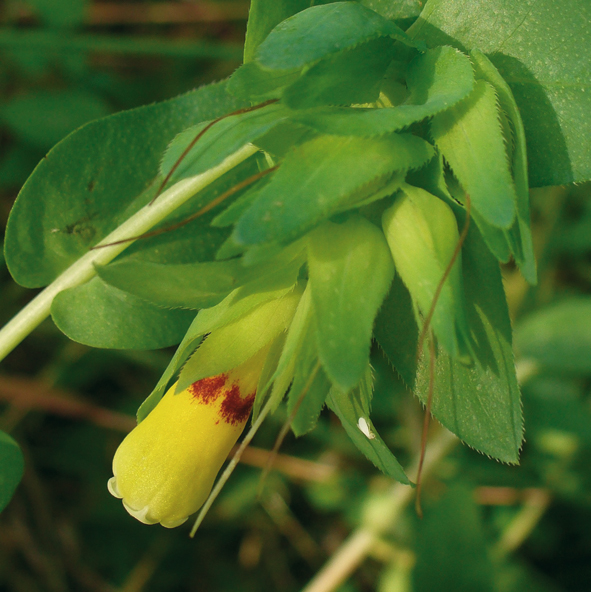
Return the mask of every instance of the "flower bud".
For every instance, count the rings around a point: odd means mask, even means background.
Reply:
[[[114,496],[122,499],[124,507],[134,517],[146,524],[160,523],[167,528],[173,528],[185,522],[189,516],[198,510],[207,498],[217,474],[244,427],[254,401],[258,381],[268,350],[266,346],[244,363],[229,372],[197,381],[187,389],[175,395],[175,385],[171,387],[155,408],[123,441],[116,452],[113,462],[113,477],[109,480],[108,489]]]
[[[410,293],[415,307],[424,318],[429,312],[439,284],[455,252],[459,239],[457,223],[452,210],[444,201],[422,189],[406,185],[391,207],[384,212],[382,220],[383,227],[397,270]],[[469,334],[465,311],[462,276],[461,253],[459,253],[441,290],[431,323],[434,333],[451,356],[469,359],[470,346]]]

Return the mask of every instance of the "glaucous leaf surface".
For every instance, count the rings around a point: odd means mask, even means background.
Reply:
[[[512,332],[498,263],[488,250],[477,230],[472,225],[462,251],[464,274],[464,283],[469,324],[473,339],[476,360],[469,366],[454,360],[443,351],[441,347],[436,348],[434,395],[432,413],[442,424],[472,448],[507,463],[517,463],[523,437],[523,423],[519,388],[517,384],[512,347]],[[424,355],[419,364],[414,391],[425,404],[428,394],[429,372],[428,358]]]
[[[405,128],[416,122],[432,116],[452,106],[465,97],[472,91],[474,83],[473,71],[468,56],[450,47],[440,47],[415,57],[408,67],[407,82],[409,95],[405,102],[393,107],[377,108],[324,108],[296,114],[295,120],[322,132],[330,134],[367,136],[382,135]]]
[[[164,149],[174,136],[189,125],[216,117],[245,105],[237,99],[228,95],[223,83],[201,88],[169,101],[120,113],[88,124],[59,143],[38,166],[23,188],[11,212],[6,232],[5,250],[7,264],[15,280],[26,287],[40,287],[49,283],[123,221],[152,199],[159,183],[158,168]]]
[[[318,350],[323,367],[332,382],[343,392],[348,392],[359,383],[368,365],[374,319],[394,276],[394,265],[383,232],[360,216],[354,216],[341,224],[326,222],[309,235],[308,254],[309,280],[316,322]]]
[[[470,53],[477,77],[492,85],[495,89],[501,110],[501,115],[505,115],[511,128],[504,135],[506,141],[505,145],[510,155],[509,160],[517,198],[516,219],[511,227],[506,231],[513,255],[525,279],[531,284],[535,284],[537,280],[536,266],[531,233],[526,137],[521,116],[510,87],[487,57],[476,48]]]
[[[189,148],[199,134],[210,122],[202,123],[188,128],[175,137],[167,149],[161,164],[161,173],[164,177],[180,162],[171,177],[171,182],[177,182],[184,178],[200,174],[220,163],[227,157],[246,144],[255,143],[257,138],[263,135],[273,127],[287,117],[288,113],[282,105],[272,104],[263,108],[227,117],[217,122],[201,136],[195,145]]]
[[[415,39],[424,41],[431,47],[444,44],[455,46],[465,51],[477,48],[487,55],[511,87],[521,114],[526,134],[530,185],[534,187],[566,184],[591,179],[591,118],[587,117],[591,109],[591,4],[586,0],[528,0],[508,3],[503,0],[485,0],[478,2],[467,0],[429,0],[419,18],[407,32]]]
[[[321,59],[354,47],[366,41],[380,37],[390,37],[409,45],[414,44],[402,30],[389,20],[355,2],[335,2],[329,4],[311,7],[281,22],[258,47],[255,54],[256,63],[265,70],[290,70],[310,65]]]
[[[433,156],[433,148],[419,137],[403,134],[379,138],[368,138],[329,136],[322,136],[298,146],[288,154],[279,169],[237,223],[233,235],[235,242],[240,245],[253,245],[274,241],[287,242],[302,234],[336,211],[343,200],[371,181],[398,171],[419,167]]]
[[[129,349],[146,350],[163,348],[180,343],[196,312],[188,310],[172,310],[161,308],[128,293],[108,285],[97,276],[83,285],[60,292],[55,298],[51,307],[52,318],[60,330],[73,340],[93,347],[115,349]]]
[[[488,223],[501,228],[509,228],[514,221],[517,198],[505,149],[505,140],[503,136],[498,114],[496,93],[491,85],[482,81],[478,81],[474,90],[468,99],[438,115],[432,121],[431,130],[436,145],[452,168],[460,183],[470,197],[476,221],[481,216]]]

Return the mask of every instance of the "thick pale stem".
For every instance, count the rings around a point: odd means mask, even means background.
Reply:
[[[7,355],[50,314],[51,305],[55,296],[63,290],[78,286],[90,280],[96,273],[94,265],[106,265],[135,241],[131,241],[89,251],[66,270],[39,294],[8,323],[0,332],[0,361]],[[162,194],[153,204],[145,206],[106,237],[96,246],[113,243],[144,234],[150,230],[193,196],[259,150],[251,144],[244,146],[216,166],[199,175],[180,181]]]
[[[382,519],[377,523],[363,524],[352,533],[302,592],[330,592],[337,589],[358,567],[371,551],[373,546],[387,530],[391,529],[403,510],[410,502],[414,495],[414,490],[409,486],[398,483],[393,485],[386,505],[381,507]],[[458,440],[454,435],[444,429],[431,443],[423,465],[423,477],[426,478],[437,464]],[[408,471],[413,475],[416,471],[416,466]]]

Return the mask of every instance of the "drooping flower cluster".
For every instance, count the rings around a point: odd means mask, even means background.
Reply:
[[[198,381],[176,395],[174,384],[153,411],[125,439],[116,452],[113,462],[113,477],[108,481],[109,491],[115,496],[122,499],[125,508],[132,516],[147,524],[159,523],[168,528],[179,526],[203,504],[211,489],[216,475],[245,426],[253,404],[258,380],[266,354],[264,350],[230,372]]]
[[[325,403],[334,411],[359,449],[388,475],[408,484],[409,480],[369,419],[372,390],[371,351],[375,340],[406,383],[424,402],[435,389],[447,393],[450,401],[433,400],[433,415],[471,446],[507,462],[516,462],[522,438],[520,404],[511,351],[511,332],[498,263],[513,257],[529,281],[536,281],[531,241],[523,125],[509,86],[486,56],[474,49],[469,55],[447,45],[429,49],[383,17],[356,2],[336,2],[303,10],[275,27],[227,83],[228,92],[247,105],[217,120],[199,123],[173,139],[161,166],[172,183],[247,151],[250,177],[234,170],[227,173],[234,187],[216,197],[198,215],[232,197],[232,201],[209,222],[217,229],[226,229],[224,242],[202,262],[159,272],[178,280],[192,273],[181,297],[169,290],[139,289],[106,267],[101,277],[160,306],[200,309],[167,372],[139,412],[140,424],[122,444],[115,457],[110,489],[139,520],[171,527],[181,523],[203,503],[226,456],[241,433],[250,410],[276,409],[285,393],[295,435],[312,430]],[[429,339],[430,366],[416,347]],[[177,374],[179,382],[157,402]],[[315,30],[316,21],[338,24]],[[490,397],[484,402],[480,393],[483,383]]]

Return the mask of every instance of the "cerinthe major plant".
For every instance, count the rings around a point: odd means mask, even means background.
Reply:
[[[312,430],[325,404],[337,415],[354,443],[383,473],[406,484],[408,477],[371,422],[372,377],[369,348],[375,340],[407,385],[424,403],[433,391],[432,415],[469,446],[506,463],[517,463],[524,431],[511,347],[511,328],[498,264],[514,260],[529,283],[537,281],[529,218],[528,188],[590,179],[589,120],[575,121],[589,101],[589,53],[574,61],[576,39],[590,37],[575,24],[558,48],[551,24],[558,11],[588,18],[590,8],[580,0],[569,0],[559,9],[551,0],[506,4],[499,1],[430,0],[406,32],[393,21],[400,2],[337,2],[310,6],[310,2],[283,0],[270,12],[261,0],[252,2],[244,63],[229,79],[163,103],[123,113],[87,125],[57,145],[29,179],[13,208],[6,233],[6,261],[16,281],[27,287],[49,286],[0,333],[0,349],[4,355],[48,315],[69,338],[97,347],[148,349],[181,343],[167,370],[138,413],[139,425],[116,453],[111,490],[138,519],[171,527],[181,523],[203,503],[228,450],[238,438],[253,405],[254,430],[286,397],[293,431],[298,436]],[[505,16],[501,27],[490,17],[499,11]]]

